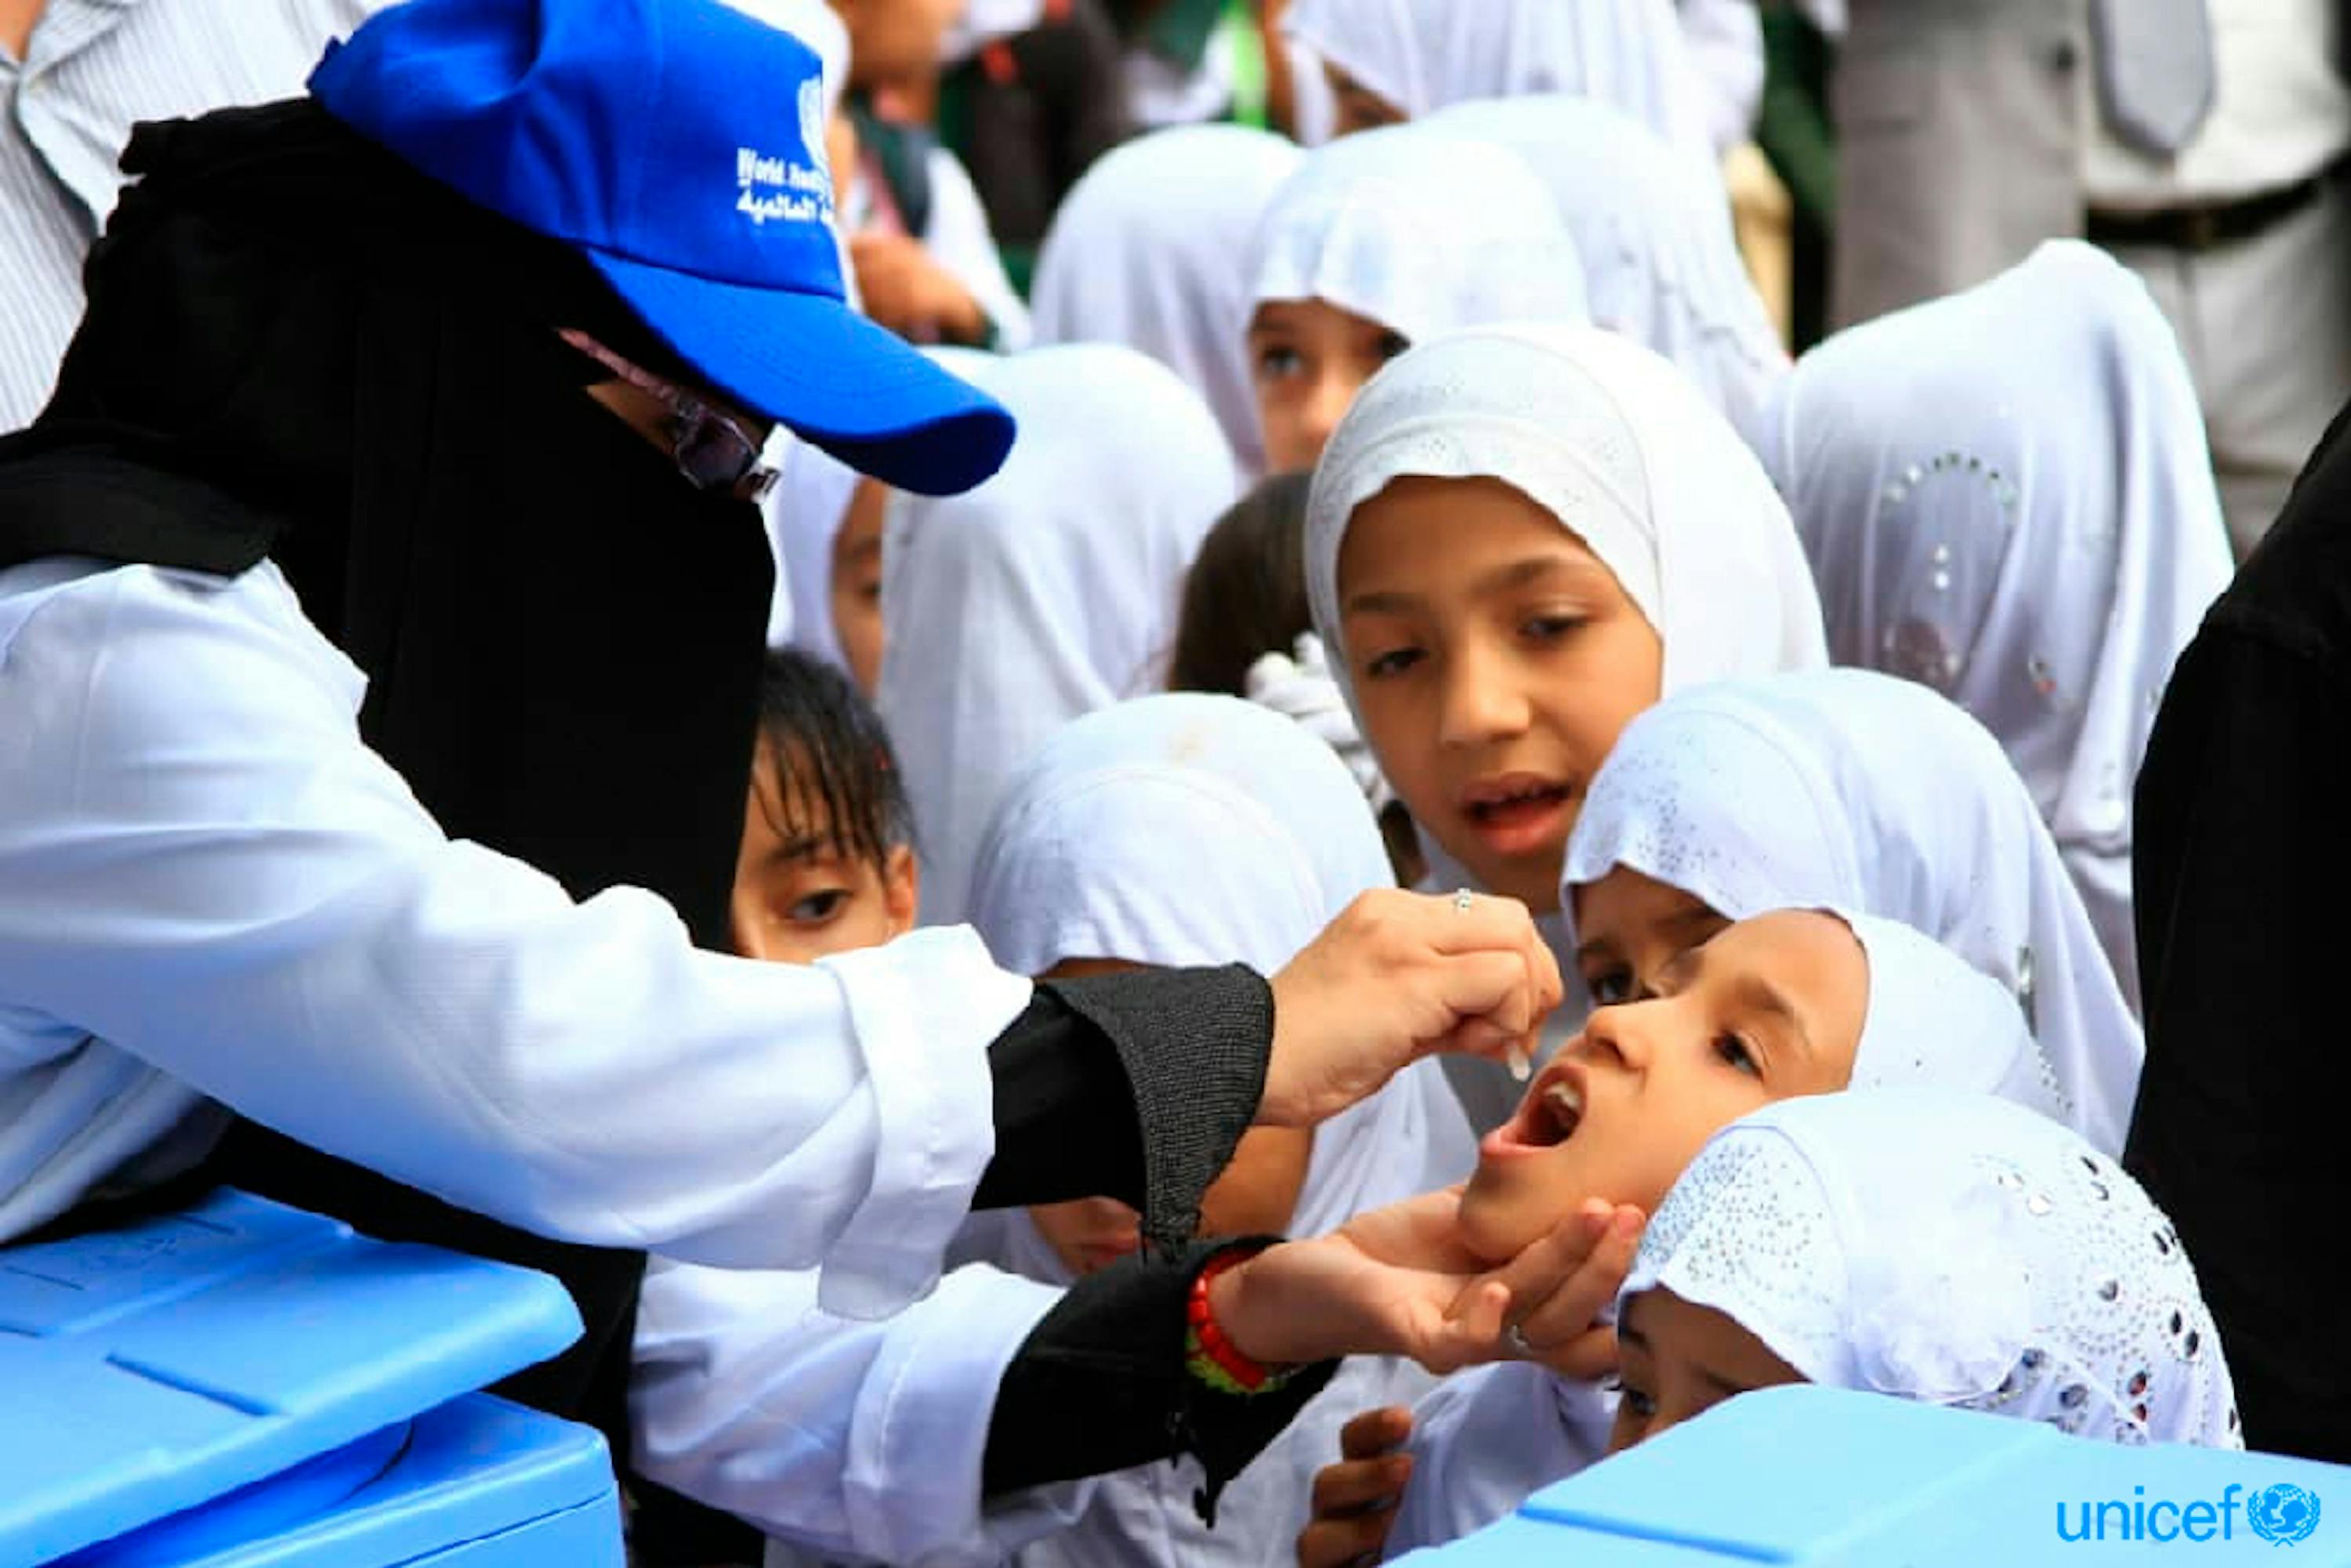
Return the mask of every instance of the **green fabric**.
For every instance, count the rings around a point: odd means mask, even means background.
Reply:
[[[1260,34],[1250,0],[1228,0],[1220,25],[1229,36],[1235,78],[1228,116],[1233,121],[1260,129],[1269,129],[1270,120],[1267,66]]]
[[[1110,8],[1122,38],[1186,71],[1197,69],[1224,16],[1226,0],[1111,0]]]
[[[1789,191],[1799,211],[1826,227],[1834,226],[1837,185],[1835,138],[1826,106],[1826,85],[1830,64],[1830,45],[1808,20],[1786,4],[1770,4],[1761,9],[1768,67],[1755,139]]]
[[[929,152],[937,141],[930,130],[881,119],[862,101],[852,99],[849,109],[862,148],[871,152],[879,161],[886,186],[909,234],[919,238],[927,232],[932,202]]]

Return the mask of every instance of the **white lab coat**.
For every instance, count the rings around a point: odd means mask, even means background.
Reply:
[[[981,1469],[998,1385],[1014,1354],[1062,1291],[983,1265],[954,1269],[931,1295],[887,1322],[855,1322],[827,1314],[816,1305],[816,1276],[807,1272],[717,1270],[654,1260],[648,1270],[636,1333],[631,1405],[637,1469],[651,1480],[746,1520],[769,1535],[768,1565],[884,1563],[914,1568],[981,1568],[1075,1521],[1092,1497],[1092,1481],[1033,1490],[989,1508],[981,1503]]]
[[[0,1239],[51,1218],[183,1125],[207,1096],[298,1139],[515,1226],[581,1243],[646,1248],[717,1266],[822,1267],[824,1304],[856,1316],[892,1312],[930,1286],[994,1145],[986,1046],[1028,1004],[1030,984],[996,969],[968,931],[935,932],[805,969],[697,951],[671,907],[643,890],[612,889],[580,904],[530,866],[444,835],[397,774],[359,738],[361,674],[306,620],[283,576],[266,561],[237,578],[52,558],[0,572]]]

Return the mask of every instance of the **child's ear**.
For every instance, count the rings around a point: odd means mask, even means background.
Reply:
[[[882,880],[891,937],[894,938],[913,930],[918,901],[920,875],[918,861],[911,846],[900,844],[887,852]]]

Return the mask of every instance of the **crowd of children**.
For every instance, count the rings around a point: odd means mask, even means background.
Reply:
[[[1145,1246],[1142,1214],[1109,1195],[977,1212],[960,1225],[937,1289],[892,1317],[830,1313],[813,1273],[653,1260],[634,1327],[631,1474],[642,1560],[923,1568],[1353,1565],[1462,1537],[1545,1486],[1755,1388],[1802,1381],[2046,1423],[2089,1441],[2242,1447],[2228,1301],[2207,1301],[2179,1229],[2126,1168],[2147,1051],[2147,911],[2134,896],[2134,791],[2176,664],[2235,570],[2188,360],[2137,276],[2087,243],[2058,239],[1979,287],[1848,329],[1791,358],[1725,185],[1761,80],[1744,72],[1746,7],[1685,0],[728,0],[823,57],[826,92],[783,104],[829,166],[841,258],[857,307],[1009,412],[1019,437],[984,483],[889,483],[778,429],[761,503],[778,573],[725,944],[740,959],[829,967],[928,926],[969,926],[1002,969],[1052,981],[1160,967],[1281,969],[1366,892],[1399,887],[1523,904],[1568,982],[1531,1058],[1420,1061],[1319,1127],[1253,1126],[1198,1206],[1199,1236],[1230,1239],[1171,1331],[1210,1342],[1245,1259],[1290,1244],[1279,1362],[1210,1346],[1220,1395],[1312,1387],[1227,1476],[1165,1461],[1033,1485],[998,1415],[1020,1351],[1081,1284]],[[1347,1318],[1314,1284],[1382,1251],[1399,1226],[1438,1237],[1464,1281],[1559,1248],[1573,1282],[1533,1309],[1482,1295],[1416,1337]],[[706,539],[648,632],[692,637],[705,576],[758,602],[752,574]],[[1508,1359],[1467,1367],[1468,1327],[1509,1311]],[[577,330],[564,340],[614,371],[629,362]],[[581,678],[626,679],[605,642]]]
[[[2087,246],[2056,244],[1981,288],[1842,334],[1792,363],[1741,258],[1695,76],[1667,6],[1296,0],[1280,67],[1323,78],[1334,140],[1196,122],[1128,140],[1071,183],[1034,262],[1035,339],[1061,346],[948,361],[1013,410],[1022,435],[1001,475],[955,500],[893,494],[802,448],[768,507],[785,577],[735,919],[745,953],[802,961],[924,923],[969,922],[1008,967],[1042,977],[1150,965],[1280,964],[1356,892],[1401,881],[1522,901],[1573,980],[1531,1082],[1474,1061],[1427,1065],[1314,1134],[1252,1133],[1202,1209],[1207,1234],[1312,1236],[1410,1194],[1440,1191],[1470,1252],[1503,1260],[1580,1216],[1612,1297],[1584,1321],[1520,1322],[1518,1360],[1444,1376],[1389,1357],[1353,1360],[1225,1490],[1209,1528],[1184,1469],[1163,1464],[1005,1499],[955,1484],[954,1412],[981,1432],[1010,1347],[1060,1289],[1138,1247],[1136,1215],[1107,1198],[975,1218],[941,1296],[888,1331],[824,1320],[799,1282],[739,1301],[693,1270],[656,1277],[637,1398],[651,1474],[757,1522],[772,1563],[1353,1563],[1458,1537],[1552,1481],[1751,1387],[1803,1380],[2046,1421],[2098,1441],[2241,1444],[2224,1349],[2177,1232],[2119,1166],[2144,1053],[2132,928],[2130,789],[2169,669],[2231,569],[2185,362],[2137,282]],[[870,1384],[876,1357],[929,1368],[902,1410],[859,1392],[845,1430],[794,1434],[819,1341]],[[939,340],[1011,350],[1027,324],[941,246],[978,308],[936,311]],[[886,5],[842,0],[855,57]],[[743,1334],[797,1343],[737,1361],[707,1348]],[[969,1344],[952,1374],[938,1337],[960,1315]],[[851,68],[852,101],[875,104],[876,73]]]

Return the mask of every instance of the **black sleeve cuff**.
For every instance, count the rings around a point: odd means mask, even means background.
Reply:
[[[1193,1376],[1186,1365],[1186,1307],[1193,1280],[1212,1257],[1238,1244],[1229,1240],[1186,1243],[1167,1256],[1134,1256],[1079,1281],[1031,1332],[1001,1379],[983,1460],[983,1494],[986,1498],[1188,1455],[1200,1460],[1206,1478],[1195,1505],[1210,1526],[1220,1493],[1328,1382],[1339,1364],[1331,1361],[1300,1370],[1278,1389],[1249,1396],[1223,1394]]]
[[[1260,1102],[1273,1034],[1274,1014],[1271,988],[1262,977],[1238,965],[1215,969],[1144,970],[1043,985],[1108,1038],[1124,1071],[1141,1138],[1143,1235],[1146,1245],[1172,1252],[1188,1244],[1198,1228],[1201,1197],[1230,1161],[1239,1138],[1254,1121]]]

